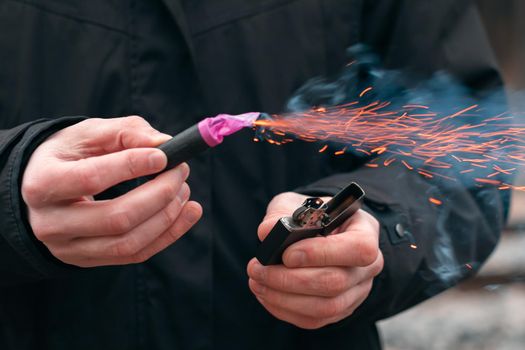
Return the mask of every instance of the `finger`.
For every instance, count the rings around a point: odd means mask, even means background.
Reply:
[[[288,248],[283,254],[283,262],[285,266],[292,268],[302,267],[345,266],[352,267],[369,265],[377,258],[378,250],[378,240],[372,235],[359,233],[345,232],[340,234],[323,237],[315,237],[298,242]]]
[[[295,268],[291,269],[282,265],[268,266],[261,265],[256,259],[252,259],[248,265],[248,276],[261,284],[276,290],[289,293],[316,296],[333,297],[341,294],[366,279],[373,277],[372,272],[367,269],[357,268],[329,267],[325,267]]]
[[[61,206],[47,208],[34,212],[30,216],[30,222],[33,230],[39,239],[44,241],[63,240],[81,237],[115,235],[121,235],[130,231],[163,209],[176,198],[183,195],[182,183],[186,179],[188,167],[181,166],[160,175],[156,178],[115,199],[106,201],[89,201],[77,202],[65,207]]]
[[[383,270],[383,257],[381,251],[375,262],[369,266],[353,268],[333,267],[325,267],[319,268],[315,267],[303,268],[288,268],[282,265],[268,266],[261,265],[256,259],[252,259],[249,263],[247,269],[248,276],[261,284],[276,290],[289,293],[317,296],[331,297],[339,295],[361,283],[378,275]]]
[[[149,219],[123,235],[117,235],[74,239],[68,243],[66,248],[69,254],[89,258],[107,259],[131,257],[146,247],[172,226],[176,221],[181,213],[183,206],[189,198],[190,192],[188,185],[184,184],[181,189],[181,195],[164,208]]]
[[[363,218],[357,212],[358,217],[353,218],[352,224],[344,228],[342,233],[319,237],[310,238],[298,242],[287,248],[283,254],[283,262],[287,267],[340,266],[366,266],[372,264],[377,258],[379,250],[378,243],[379,228]]]
[[[105,154],[131,148],[144,147],[154,147],[170,139],[170,136],[159,132],[155,129],[144,119],[138,116],[128,116],[130,117],[113,118],[109,119],[91,118],[61,131],[52,139],[61,142],[66,142],[70,145],[78,145],[81,149],[81,151],[90,154]]]
[[[258,236],[261,241],[266,237],[279,219],[283,217],[291,216],[296,209],[303,203],[307,196],[292,192],[287,192],[275,196],[269,204],[267,208],[267,213],[258,228]],[[324,201],[328,200],[327,198],[323,198]]]
[[[261,242],[265,238],[278,220],[283,217],[290,216],[295,208],[299,206],[304,200],[305,196],[295,193],[291,192],[287,192],[278,195],[273,198],[268,205],[266,214],[258,228],[258,235]]]
[[[127,150],[115,153],[68,162],[61,163],[41,174],[33,176],[33,179],[25,179],[25,194],[28,201],[32,206],[37,207],[45,205],[49,203],[98,194],[115,185],[128,180],[151,174],[157,173],[164,169],[167,163],[167,157],[161,150],[151,148],[147,149],[141,148]],[[187,171],[187,164],[181,166],[183,173]]]
[[[184,206],[180,215],[176,222],[157,239],[133,257],[132,262],[142,262],[162,251],[175,242],[191,229],[200,219],[202,216],[202,207],[198,202],[190,201]]]
[[[280,309],[268,303],[264,300],[257,297],[258,301],[264,306],[266,310],[276,318],[280,320],[294,325],[301,328],[311,330],[320,328],[328,324],[328,322],[324,320],[316,318],[306,317],[306,316]]]
[[[270,305],[274,308],[310,318],[326,320],[340,320],[350,315],[354,310],[356,306],[362,303],[368,295],[371,288],[371,279],[358,285],[342,294],[335,297],[328,297],[308,296],[297,294],[281,292],[259,284],[255,281],[250,279],[249,284],[251,291],[260,299],[264,301],[266,305]]]
[[[70,261],[63,258],[59,258],[63,261],[82,267],[106,266],[111,265],[122,265],[143,262],[166,248],[172,244],[190,229],[198,220],[202,213],[202,208],[197,202],[189,202],[183,207],[179,217],[175,222],[152,242],[141,250],[133,254],[127,255],[125,253],[132,253],[131,251],[127,252],[123,251],[118,256],[114,256],[107,258],[83,256],[79,258],[78,254],[71,254],[71,251],[66,254],[70,257]]]

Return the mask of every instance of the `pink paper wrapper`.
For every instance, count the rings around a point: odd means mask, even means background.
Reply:
[[[251,127],[260,114],[257,112],[251,112],[238,115],[219,114],[215,117],[207,118],[198,123],[198,127],[201,135],[205,142],[211,147],[214,147],[223,142],[224,137],[233,134],[246,127]]]

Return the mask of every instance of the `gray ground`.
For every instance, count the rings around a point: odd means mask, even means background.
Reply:
[[[498,248],[478,277],[440,295],[401,314],[379,323],[386,350],[493,350],[525,350],[525,233],[521,230],[516,229],[506,233]]]

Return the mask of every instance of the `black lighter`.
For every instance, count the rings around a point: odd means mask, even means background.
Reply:
[[[321,198],[309,198],[295,211],[291,217],[283,217],[278,221],[264,240],[259,247],[256,256],[260,263],[264,265],[273,265],[282,263],[282,255],[286,248],[295,242],[320,235],[326,236],[339,226],[359,209],[360,209],[362,200],[365,194],[361,187],[355,183],[351,183],[334,196],[332,199],[325,203]]]

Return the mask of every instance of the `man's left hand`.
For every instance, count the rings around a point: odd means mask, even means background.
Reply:
[[[372,287],[373,278],[380,273],[383,267],[383,257],[378,247],[379,223],[375,218],[363,210],[359,210],[332,234],[325,237],[318,237],[302,240],[289,247],[283,254],[283,265],[263,266],[255,258],[250,261],[247,268],[250,288],[262,305],[275,317],[305,329],[316,329],[341,320],[351,315],[354,311],[367,297]],[[290,215],[308,197],[296,193],[288,192],[276,196],[269,204],[266,215],[259,227],[258,234],[261,241],[265,238],[279,218]]]

